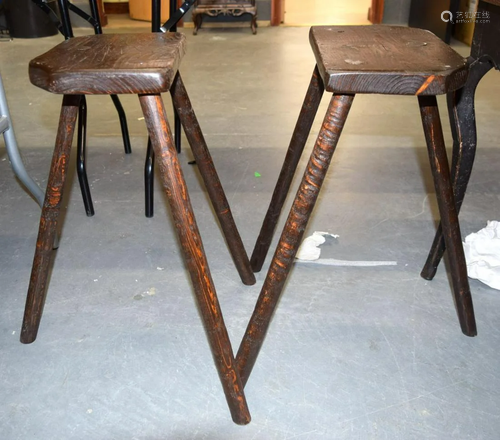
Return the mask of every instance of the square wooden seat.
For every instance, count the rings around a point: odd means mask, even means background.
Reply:
[[[32,343],[37,336],[44,305],[54,241],[56,234],[71,146],[81,101],[85,95],[134,93],[138,95],[177,233],[214,360],[233,420],[240,425],[250,422],[250,416],[231,346],[186,185],[177,155],[162,99],[161,92],[170,91],[175,109],[178,113],[192,151],[237,269],[243,282],[248,285],[255,283],[255,278],[210,154],[178,70],[181,59],[185,52],[185,39],[182,34],[138,34],[96,35],[69,39],[30,62],[30,79],[35,85],[51,92],[64,95],[55,147],[43,206],[21,333],[21,342]]]
[[[258,300],[239,349],[236,360],[243,383],[247,381],[254,365],[318,196],[356,93],[416,95],[418,100],[449,260],[452,279],[454,299],[462,332],[470,337],[476,335],[476,326],[452,185],[436,97],[462,87],[466,80],[468,70],[466,61],[435,36],[425,30],[381,25],[383,26],[324,26],[311,28],[310,40],[316,59],[316,66],[265,218],[250,261],[255,272],[261,269],[272,239],[273,233],[325,89],[333,94],[314,147],[272,260]]]
[[[185,36],[178,33],[152,33],[150,34],[103,34],[71,38],[31,61],[29,65],[30,81],[35,85],[52,93],[63,94],[93,95],[98,94],[150,94],[167,92],[170,88],[186,50]]]
[[[396,26],[322,26],[310,28],[310,40],[320,74],[326,91],[334,93],[367,93],[409,95],[440,95],[459,88],[466,82],[468,68],[467,61],[432,33],[426,30]]]

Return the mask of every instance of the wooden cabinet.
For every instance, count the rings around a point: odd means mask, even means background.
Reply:
[[[202,23],[203,15],[208,15],[214,17],[222,14],[237,17],[245,14],[249,14],[252,16],[251,23],[251,28],[254,35],[257,31],[257,8],[254,0],[197,0],[192,11],[192,17],[194,25],[194,35],[196,35]]]

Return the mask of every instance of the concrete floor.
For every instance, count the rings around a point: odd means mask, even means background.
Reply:
[[[144,440],[177,439],[497,439],[500,428],[500,293],[471,279],[479,336],[470,339],[461,334],[444,265],[431,283],[418,276],[436,229],[437,209],[415,97],[357,96],[308,231],[323,230],[341,235],[323,245],[323,256],[354,260],[397,260],[397,267],[335,268],[295,265],[246,391],[253,421],[244,428],[232,423],[206,341],[160,185],[156,185],[155,218],[144,218],[142,177],[147,135],[136,96],[122,97],[129,121],[134,154],[124,156],[116,114],[108,97],[89,97],[89,175],[97,215],[86,217],[72,167],[64,210],[61,243],[56,254],[43,318],[37,341],[27,346],[18,341],[38,225],[39,208],[15,181],[0,140],[0,271],[2,302],[0,313],[0,439]],[[261,28],[255,37],[248,29],[202,30],[196,38],[187,32],[189,50],[180,68],[248,252],[253,249],[314,64],[306,28]],[[0,64],[19,143],[29,172],[43,187],[46,183],[61,99],[29,84],[27,62],[62,40],[57,36],[0,43]],[[194,167],[186,163],[193,158],[185,141],[181,160],[231,339],[236,350],[267,272],[257,273],[257,285],[245,288],[239,280]],[[498,122],[500,115],[500,83],[498,73],[490,72],[478,88],[476,105],[479,128],[478,158],[461,216],[463,235],[481,229],[488,220],[499,219],[500,205]],[[321,120],[318,116],[307,147],[309,152]],[[442,105],[445,133],[449,143],[449,125]],[[469,49],[457,43],[456,48],[465,56]],[[324,115],[326,96],[319,113]]]

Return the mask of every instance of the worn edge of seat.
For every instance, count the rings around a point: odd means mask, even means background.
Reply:
[[[145,69],[129,70],[119,73],[115,70],[101,70],[94,72],[89,71],[85,73],[84,78],[81,78],[80,72],[59,74],[48,72],[40,66],[35,67],[30,66],[29,73],[29,77],[32,84],[47,91],[57,94],[81,94],[85,95],[128,94],[137,94],[160,93],[168,91],[178,70],[178,66],[176,66],[166,75],[158,73],[158,69]],[[148,76],[151,84],[147,86],[143,84],[138,85],[137,75],[144,76]],[[146,82],[143,78],[140,83]],[[113,82],[117,83],[113,88]],[[78,83],[78,87],[74,86]]]
[[[325,69],[325,65],[319,48],[313,34],[313,27],[310,27],[309,38],[312,49],[315,56],[318,68],[326,90],[333,93],[354,94],[379,94],[414,95],[418,96],[431,95],[441,95],[461,88],[466,82],[468,75],[468,68],[467,59],[462,57],[463,61],[463,65],[447,75],[440,75],[435,72],[430,72],[426,74],[422,74],[398,72],[382,72],[378,71],[356,72],[341,70],[334,72],[329,72]],[[357,83],[365,77],[370,77],[382,79],[386,76],[391,79],[400,87],[405,78],[409,80],[414,79],[421,78],[421,81],[411,87],[412,91],[401,90],[401,87],[388,88],[380,88],[379,84],[372,84],[372,88],[366,86],[366,81],[363,81],[364,85],[362,88],[356,88]],[[344,81],[350,83],[351,88],[344,88],[340,86]]]

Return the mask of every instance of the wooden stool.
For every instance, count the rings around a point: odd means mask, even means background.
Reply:
[[[170,91],[205,184],[241,277],[245,284],[253,284],[255,279],[214,166],[177,68],[185,52],[185,37],[178,33],[156,34],[130,34],[96,35],[69,39],[30,62],[30,79],[33,84],[54,93],[64,94],[59,125],[40,224],[21,334],[21,342],[30,343],[35,340],[43,311],[53,241],[55,237],[68,161],[81,95],[88,94],[138,94],[149,133],[158,162],[162,179],[204,324],[213,356],[233,419],[237,424],[247,424],[250,419],[241,381],[235,367],[234,357],[190,201],[188,192],[178,160],[161,96],[162,92]]]
[[[463,86],[467,77],[467,65],[465,60],[430,32],[412,28],[388,26],[329,26],[311,28],[310,39],[317,63],[274,193],[251,259],[253,270],[261,270],[281,210],[322,96],[325,89],[333,94],[318,137],[273,258],[260,295],[237,355],[237,364],[243,383],[247,381],[263,341],[272,316],[302,238],[355,95],[361,93],[404,95],[417,95],[419,103],[446,244],[449,254],[455,300],[462,332],[470,336],[477,334],[460,232],[450,178],[450,173],[436,99],[436,95],[448,93]]]

